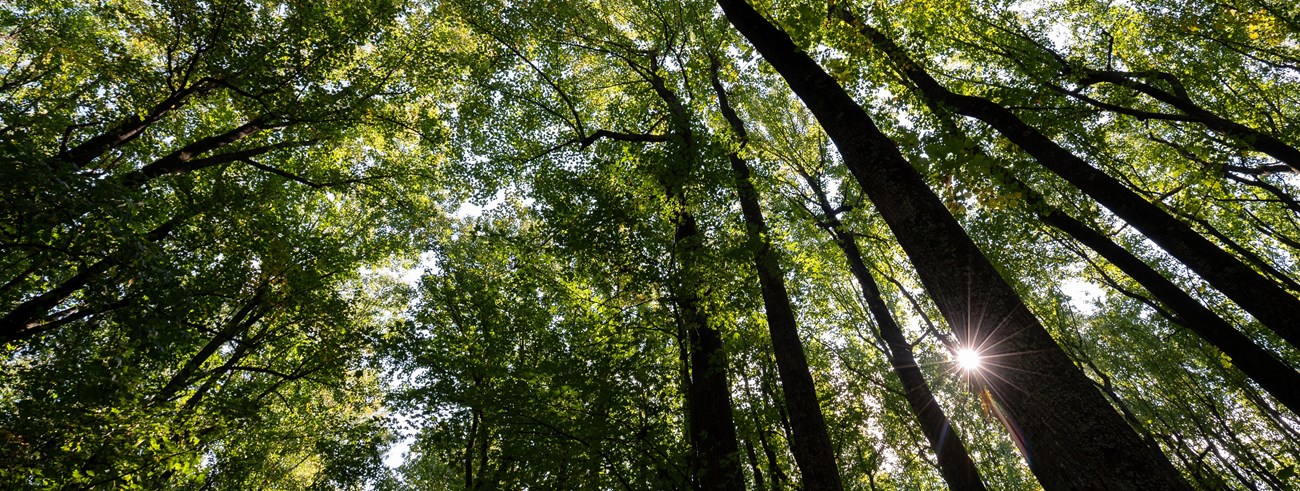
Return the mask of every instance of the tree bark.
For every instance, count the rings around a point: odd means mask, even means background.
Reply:
[[[38,319],[74,293],[87,285],[96,277],[120,263],[120,259],[110,255],[82,269],[72,277],[50,290],[18,305],[0,319],[0,341],[16,341],[24,339],[44,331],[38,328]],[[170,220],[146,234],[143,238],[150,242],[157,242],[167,236],[185,217]]]
[[[768,228],[763,216],[757,192],[750,179],[751,170],[736,148],[728,153],[744,220],[746,233],[758,277],[768,326],[782,387],[793,428],[792,452],[799,467],[805,488],[813,490],[843,490],[834,452],[798,331],[797,323],[777,257],[767,238]],[[730,105],[725,91],[717,75],[717,63],[715,59],[711,68],[711,80],[719,101],[720,110],[743,145],[748,136],[743,123]]]
[[[674,300],[687,327],[690,350],[691,374],[687,398],[690,438],[693,448],[691,465],[696,488],[700,490],[744,491],[744,483],[727,373],[727,362],[720,333],[710,325],[692,279],[685,279]],[[684,210],[679,209],[674,216],[676,231],[674,240],[683,264],[681,275],[687,277],[695,276],[699,266],[695,264],[701,239],[694,217]],[[675,200],[683,207],[685,200]]]
[[[978,469],[965,447],[961,437],[952,426],[927,383],[915,359],[912,347],[883,299],[877,283],[867,267],[853,234],[845,230],[824,191],[816,180],[805,174],[804,179],[812,188],[824,217],[824,226],[845,256],[850,270],[862,291],[863,298],[877,324],[881,337],[888,347],[887,355],[894,372],[902,384],[907,402],[937,458],[940,472],[951,490],[986,490]]]
[[[1296,348],[1300,348],[1300,300],[1238,259],[1217,246],[1159,207],[1147,201],[1121,183],[1054,142],[1003,107],[984,98],[956,94],[943,87],[884,34],[855,19],[847,11],[840,9],[839,15],[858,29],[875,47],[885,53],[916,86],[924,98],[985,122],[1033,157],[1043,166],[1072,184],[1149,238]]]
[[[680,378],[685,386],[686,429],[691,447],[690,462],[693,488],[700,490],[744,491],[744,481],[739,444],[733,417],[726,358],[721,335],[711,324],[701,304],[699,279],[702,273],[703,237],[699,232],[694,216],[689,211],[684,186],[692,170],[698,167],[699,157],[685,107],[659,76],[652,71],[645,75],[657,94],[668,106],[674,132],[670,137],[637,135],[600,130],[582,142],[584,147],[601,138],[640,142],[668,142],[677,146],[675,154],[679,164],[656,176],[664,190],[665,199],[674,208],[671,213],[674,228],[673,255],[680,265],[678,274],[670,280],[669,292],[677,313],[678,337],[683,343],[679,355],[683,367]]]
[[[1050,205],[1044,197],[1025,183],[1008,174],[1001,179],[1022,196],[1028,206],[1042,222],[1063,232],[1109,261],[1144,288],[1175,315],[1174,321],[1190,330],[1229,357],[1234,365],[1272,395],[1295,414],[1300,414],[1300,372],[1258,344],[1187,293],[1152,267],[1103,234],[1066,213]],[[965,135],[941,108],[934,107],[945,131],[962,140],[968,142]],[[970,152],[980,152],[983,157],[990,158],[968,143],[965,148]]]
[[[688,334],[691,368],[690,385],[687,393],[688,425],[693,450],[691,464],[696,488],[702,490],[744,491],[744,480],[739,445],[734,422],[726,356],[721,335],[711,324],[701,302],[704,251],[703,236],[699,231],[685,195],[685,185],[693,171],[700,167],[700,154],[685,106],[657,73],[658,66],[653,63],[645,77],[668,108],[674,138],[670,140],[677,163],[657,176],[671,205],[674,228],[673,253],[681,265],[678,274],[674,279],[676,294],[674,299]]]
[[[755,489],[762,490],[766,488],[764,476],[751,438],[745,438],[744,446],[753,477],[754,477]]]
[[[474,469],[475,447],[476,442],[479,431],[480,416],[481,412],[477,409],[471,408],[470,413],[471,420],[466,443],[462,458],[464,478],[464,487],[466,491],[474,491]]]
[[[1227,355],[1234,365],[1294,413],[1300,415],[1300,373],[1273,354],[1263,348],[1185,292],[1150,266],[1105,236],[1059,210],[1052,209],[1040,216],[1043,222],[1061,230],[1099,254],[1141,285],[1177,316],[1176,321]]]
[[[754,423],[754,432],[760,444],[769,471],[768,476],[771,483],[770,491],[781,491],[784,487],[783,483],[788,480],[777,458],[776,452],[769,443],[768,429],[764,424],[764,419],[758,408],[760,401],[767,401],[766,393],[761,392],[755,395],[748,378],[744,378],[745,384],[744,388],[746,396],[750,402],[749,406],[751,419]],[[760,485],[758,489],[763,489]]]
[[[1114,410],[1058,346],[916,172],[858,104],[811,57],[799,50],[785,33],[771,24],[743,0],[718,0],[728,19],[791,86],[835,143],[851,173],[888,224],[963,346],[975,348],[988,360],[984,382],[1024,440],[1027,462],[1045,489],[1177,490],[1189,488],[1172,464],[1154,448],[1148,447]]]

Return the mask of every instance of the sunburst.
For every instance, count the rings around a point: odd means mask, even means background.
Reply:
[[[954,360],[960,369],[967,372],[978,370],[983,366],[982,357],[979,352],[974,349],[966,348],[956,350]]]

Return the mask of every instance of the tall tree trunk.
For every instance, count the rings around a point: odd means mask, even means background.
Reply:
[[[836,12],[847,22],[851,23],[878,49],[885,53],[916,86],[924,98],[985,122],[1033,157],[1043,166],[1072,184],[1148,237],[1295,347],[1300,348],[1300,301],[1280,287],[1157,206],[1147,201],[1120,182],[1084,161],[1021,120],[1009,110],[984,98],[956,94],[943,87],[891,40],[878,30],[858,21],[842,7]]]
[[[721,334],[712,326],[701,302],[704,244],[685,194],[685,185],[694,171],[700,167],[700,155],[686,108],[657,72],[658,66],[653,63],[645,77],[668,108],[675,141],[670,141],[677,163],[658,176],[672,210],[674,229],[673,253],[680,266],[675,282],[676,295],[674,299],[686,328],[690,350],[691,374],[687,398],[690,436],[693,448],[692,467],[696,487],[701,490],[743,491],[744,480],[737,434],[734,422],[727,370],[728,365]]]
[[[928,186],[858,104],[815,61],[796,47],[791,39],[742,0],[718,0],[728,19],[782,76],[810,110],[838,148],[848,168],[892,230],[962,345],[978,349],[989,362],[984,382],[1024,439],[1027,462],[1045,489],[1177,490],[1189,488],[1172,464],[1155,449],[1145,444],[1079,371],[968,236]]]
[[[952,426],[927,383],[915,359],[912,347],[883,299],[877,283],[867,267],[853,234],[845,230],[821,185],[809,175],[803,175],[812,189],[824,216],[823,224],[845,256],[851,272],[862,290],[863,299],[876,322],[881,336],[887,345],[890,365],[904,388],[905,397],[913,414],[937,457],[940,472],[951,490],[986,490],[978,469],[969,454],[960,436]]]
[[[805,488],[812,490],[839,490],[843,489],[834,453],[799,334],[797,324],[782,273],[767,236],[768,227],[763,216],[757,192],[750,179],[751,170],[736,148],[728,153],[745,222],[746,233],[759,279],[766,317],[783,391],[793,428],[792,452],[799,467]],[[725,91],[717,75],[717,61],[713,60],[711,68],[711,80],[719,101],[720,110],[743,145],[748,136],[743,123],[730,105]]]
[[[489,470],[489,452],[491,445],[492,436],[490,427],[486,423],[482,410],[479,410],[478,420],[479,418],[479,435],[476,439],[478,467],[477,474],[473,480],[473,490],[488,490],[494,488],[492,474]]]
[[[1043,196],[1023,182],[1006,173],[1000,179],[1023,196],[1026,203],[1042,222],[1063,232],[1109,261],[1144,288],[1175,315],[1173,321],[1189,329],[1229,357],[1234,365],[1296,414],[1300,414],[1300,373],[1295,369],[1245,335],[1153,268],[1108,237],[1059,209],[1051,206]],[[990,159],[968,140],[962,131],[941,107],[933,107],[945,131],[962,141],[966,151]]]
[[[679,264],[679,271],[669,282],[669,292],[677,315],[680,360],[683,364],[679,379],[685,386],[686,431],[691,445],[690,464],[694,488],[711,490],[743,490],[744,483],[727,373],[727,362],[720,333],[710,325],[700,299],[704,245],[694,217],[689,211],[684,186],[692,170],[699,167],[699,158],[685,108],[657,75],[651,73],[648,79],[668,106],[672,115],[675,140],[649,135],[632,135],[601,130],[583,142],[584,146],[600,138],[628,141],[670,141],[680,146],[674,152],[679,164],[656,176],[663,188],[666,200],[673,207],[671,220],[674,226],[673,257]]]
[[[1229,357],[1234,365],[1272,395],[1295,414],[1300,414],[1300,373],[1225,321],[1144,262],[1105,236],[1057,209],[1048,209],[1041,217],[1043,222],[1060,230],[1099,254],[1141,285],[1161,303],[1177,316],[1176,322],[1189,329]]]
[[[720,333],[709,324],[693,277],[697,277],[700,242],[702,238],[698,231],[694,217],[682,208],[674,213],[676,251],[682,262],[681,283],[675,302],[687,328],[690,351],[691,375],[687,398],[690,438],[693,450],[691,464],[695,485],[699,490],[743,491],[744,483],[727,373],[727,362]],[[675,199],[676,206],[685,207],[684,199]]]
[[[681,308],[677,302],[677,294],[675,288],[668,288],[669,301],[673,302],[673,311],[676,330],[676,334],[678,362],[678,380],[680,393],[687,396],[682,408],[685,434],[693,435],[689,395],[692,387],[691,378],[691,340],[688,327],[683,316]]]

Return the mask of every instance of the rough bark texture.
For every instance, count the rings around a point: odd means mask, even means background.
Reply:
[[[986,99],[956,94],[944,88],[884,34],[865,24],[853,21],[851,16],[841,10],[841,16],[850,21],[878,49],[885,53],[916,86],[924,97],[964,115],[976,118],[988,124],[1034,158],[1043,166],[1072,184],[1149,238],[1296,348],[1300,347],[1300,301],[1282,288],[1208,240],[1187,225],[1141,197],[1121,183],[1054,142],[1003,107]]]
[[[767,228],[757,193],[750,179],[751,170],[735,149],[727,154],[733,171],[749,245],[752,251],[778,371],[794,435],[791,448],[806,489],[839,491],[843,488],[832,446],[798,330],[797,323],[777,257],[767,239]],[[716,62],[711,71],[711,80],[719,101],[720,110],[741,142],[746,140],[746,132],[743,123],[729,104],[726,93],[718,80]]]
[[[1170,462],[1155,449],[1145,444],[1066,356],[965,233],[936,196],[859,105],[805,53],[799,50],[785,33],[768,22],[743,0],[718,0],[729,20],[783,77],[816,118],[838,148],[847,166],[907,252],[921,279],[963,345],[977,347],[989,362],[986,384],[1015,429],[1023,436],[1028,464],[1046,489],[1174,490],[1190,489]]]

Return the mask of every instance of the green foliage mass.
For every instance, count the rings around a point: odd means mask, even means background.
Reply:
[[[888,349],[828,228],[836,217],[859,244],[933,391],[991,488],[1039,489],[996,405],[953,366],[950,331],[891,232],[859,190],[817,122],[710,2],[569,1],[12,0],[0,11],[0,489],[689,489],[693,483],[687,395],[691,374],[680,298],[694,294],[723,341],[743,478],[748,489],[800,489],[788,413],[728,157],[747,159],[792,302],[842,479],[847,490],[943,489],[938,464],[888,363]],[[1296,295],[1300,293],[1300,170],[1262,143],[1300,147],[1300,7],[1276,0],[1112,2],[908,0],[845,3],[952,91],[994,101]],[[1300,420],[1114,264],[1039,219],[1060,209],[1119,243],[1285,364],[1300,366],[1300,352],[1128,225],[987,126],[923,101],[901,68],[817,1],[756,2],[863,105],[1074,361],[1137,434],[1168,457],[1196,489],[1292,489],[1300,486]],[[720,77],[750,133],[742,140],[719,111],[711,71]],[[673,227],[686,212],[699,224],[698,246],[687,252]],[[815,198],[823,190],[838,209],[828,217]]]

